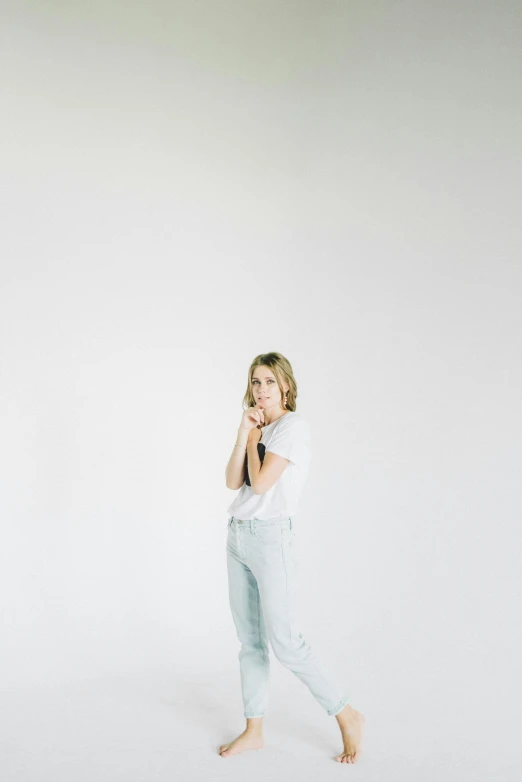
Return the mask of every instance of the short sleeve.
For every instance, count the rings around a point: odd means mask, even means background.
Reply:
[[[311,455],[310,430],[309,424],[303,419],[286,421],[274,434],[267,445],[266,452],[271,452],[290,460],[294,465],[301,466],[307,462]]]

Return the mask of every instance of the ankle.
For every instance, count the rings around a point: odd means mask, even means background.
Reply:
[[[339,723],[349,720],[354,716],[355,712],[353,708],[350,704],[346,704],[341,711],[335,717]]]
[[[252,734],[257,734],[262,735],[262,725],[263,717],[257,718],[247,718],[247,722],[245,732]]]

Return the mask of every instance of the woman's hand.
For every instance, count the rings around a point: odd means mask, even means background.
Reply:
[[[242,421],[240,427],[249,431],[255,429],[259,426],[264,426],[264,415],[263,408],[257,404],[253,407],[247,408],[243,413]],[[258,429],[259,433],[260,429]]]

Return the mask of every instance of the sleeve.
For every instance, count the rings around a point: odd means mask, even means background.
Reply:
[[[311,437],[309,424],[305,420],[301,419],[296,421],[292,421],[277,430],[274,434],[266,448],[266,451],[274,453],[287,459],[295,465],[299,466],[307,460],[311,452]]]

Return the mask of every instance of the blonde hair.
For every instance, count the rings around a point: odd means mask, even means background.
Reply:
[[[244,410],[257,404],[252,391],[252,376],[254,369],[258,366],[268,366],[272,371],[278,384],[281,394],[281,406],[283,407],[284,392],[283,385],[284,380],[289,386],[287,397],[286,409],[295,412],[296,408],[297,387],[290,362],[281,354],[277,352],[271,352],[264,354],[260,354],[253,359],[248,372],[247,390],[243,399]]]

